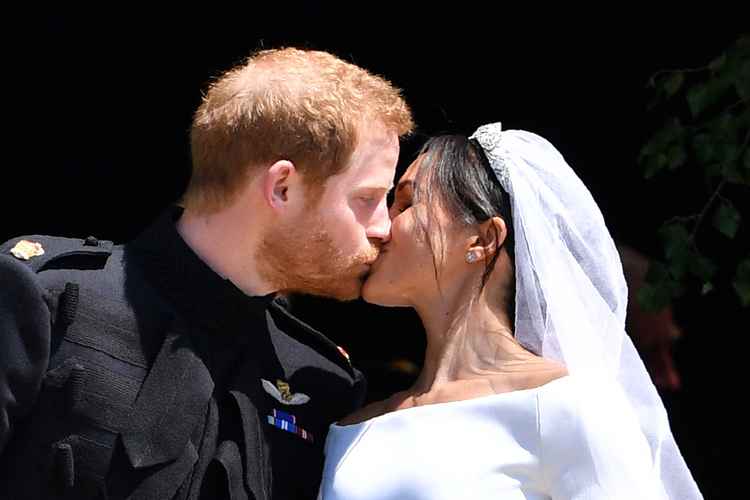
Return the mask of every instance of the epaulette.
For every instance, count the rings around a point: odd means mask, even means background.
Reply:
[[[49,269],[102,269],[112,252],[113,242],[98,239],[90,236],[85,239],[68,238],[42,235],[28,235],[12,239],[0,245],[0,254],[12,256],[28,265],[35,272],[39,272]]]

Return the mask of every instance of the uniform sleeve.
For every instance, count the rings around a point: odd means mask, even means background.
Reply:
[[[652,462],[650,449],[632,410],[616,387],[605,387],[601,384],[582,384],[578,386],[569,384],[564,391],[543,391],[538,394],[540,445],[540,459],[547,492],[553,500],[632,500],[662,500],[668,499]]]
[[[36,400],[44,374],[48,366],[50,345],[50,313],[43,296],[43,291],[37,282],[35,274],[21,262],[4,255],[0,255],[0,454],[1,456],[17,422],[30,411]]]
[[[360,408],[364,405],[366,399],[367,391],[367,380],[363,373],[355,367],[354,370],[354,382],[353,387],[354,395],[352,412]]]

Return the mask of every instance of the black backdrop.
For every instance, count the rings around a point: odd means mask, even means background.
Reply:
[[[659,18],[646,13],[590,10],[570,21],[542,9],[522,15],[456,4],[432,5],[407,13],[403,8],[369,5],[361,12],[314,3],[251,7],[239,12],[204,9],[168,14],[145,10],[81,11],[59,7],[6,21],[14,34],[6,47],[5,166],[0,184],[0,241],[19,234],[52,234],[126,241],[180,195],[189,175],[188,132],[191,116],[210,77],[242,60],[251,50],[291,44],[328,50],[388,78],[403,90],[414,111],[420,132],[403,146],[399,172],[409,163],[424,136],[441,132],[470,132],[480,123],[501,120],[506,127],[527,129],[547,137],[560,149],[595,195],[616,239],[651,255],[659,249],[655,231],[666,216],[687,212],[704,198],[700,192],[681,203],[675,194],[690,190],[669,180],[645,183],[635,161],[639,148],[660,118],[646,115],[646,79],[657,69],[703,66],[736,38],[743,28],[739,13],[696,13],[691,19]],[[727,498],[734,479],[729,473],[729,445],[733,440],[741,380],[733,378],[728,346],[748,330],[744,315],[730,294],[717,294],[703,298],[688,297],[675,308],[685,335],[674,353],[683,378],[683,390],[665,395],[677,439],[707,498]],[[334,304],[324,300],[301,298],[294,303],[300,315],[350,350],[354,363],[364,368],[371,380],[371,398],[380,398],[408,383],[408,377],[387,368],[387,362],[403,357],[419,364],[423,341],[421,328],[412,311],[379,309],[362,303]]]

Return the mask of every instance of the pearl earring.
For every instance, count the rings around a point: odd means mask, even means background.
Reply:
[[[466,262],[471,264],[477,261],[477,254],[471,251],[466,254]]]

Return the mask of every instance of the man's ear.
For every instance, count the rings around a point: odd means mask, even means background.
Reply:
[[[299,181],[299,175],[294,164],[287,160],[279,160],[270,166],[265,172],[262,184],[263,196],[268,206],[275,210],[283,210],[289,203],[289,190],[297,185]]]
[[[477,235],[473,238],[467,250],[467,255],[471,254],[472,256],[471,263],[483,260],[488,260],[497,252],[504,242],[507,236],[507,228],[504,220],[500,217],[495,217],[491,218],[479,225]]]

